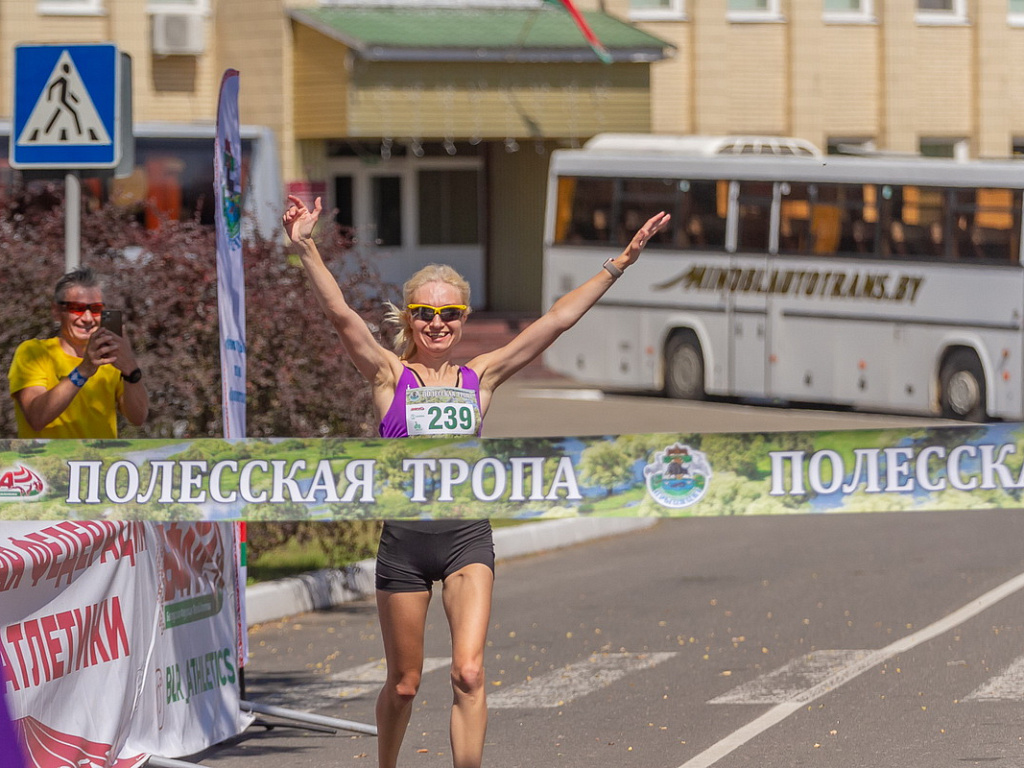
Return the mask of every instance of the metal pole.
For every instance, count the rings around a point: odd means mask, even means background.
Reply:
[[[193,763],[167,758],[155,756],[150,756],[146,764],[155,768],[202,768],[201,764]]]
[[[65,249],[66,273],[80,267],[81,241],[81,179],[78,171],[69,171],[65,176]]]
[[[269,705],[255,703],[243,700],[239,704],[242,710],[296,720],[300,722],[307,722],[344,730],[376,736],[378,731],[375,726],[308,713]]]

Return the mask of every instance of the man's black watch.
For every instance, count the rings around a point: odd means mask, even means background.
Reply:
[[[131,373],[127,374],[121,373],[121,378],[130,383],[136,383],[140,381],[142,377],[142,372],[140,368],[135,368]]]

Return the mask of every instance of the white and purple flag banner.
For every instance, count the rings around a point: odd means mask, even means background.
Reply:
[[[240,438],[246,435],[246,350],[245,297],[241,231],[242,194],[241,173],[241,147],[238,106],[239,74],[235,69],[227,69],[223,76],[219,98],[215,152],[216,231],[219,319],[220,327],[224,438]]]

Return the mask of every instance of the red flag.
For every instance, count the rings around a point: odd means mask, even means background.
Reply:
[[[603,63],[610,64],[613,60],[610,54],[591,29],[582,15],[574,5],[572,0],[543,0],[546,2],[553,4],[561,5],[570,15],[594,52]]]

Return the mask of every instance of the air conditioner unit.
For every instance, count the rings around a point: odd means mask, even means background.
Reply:
[[[204,18],[197,14],[158,13],[152,16],[152,52],[157,55],[196,55],[204,52]]]

